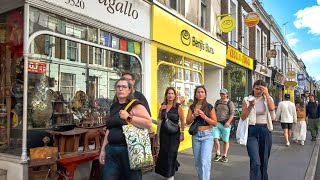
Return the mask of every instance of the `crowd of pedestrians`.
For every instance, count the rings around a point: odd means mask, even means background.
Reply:
[[[205,86],[199,86],[195,88],[193,101],[188,110],[187,116],[185,117],[182,105],[183,101],[174,87],[168,87],[165,92],[163,101],[158,113],[159,121],[157,133],[159,138],[159,144],[158,157],[155,166],[155,172],[168,179],[174,179],[174,176],[180,165],[177,160],[178,150],[180,142],[184,140],[185,124],[190,125],[189,132],[192,137],[192,146],[195,163],[195,168],[200,180],[210,180],[211,161],[227,163],[229,161],[228,156],[230,132],[235,111],[234,103],[229,98],[228,89],[220,89],[220,98],[213,105],[207,102],[207,92]],[[261,80],[257,80],[253,85],[253,90],[248,97],[244,97],[242,104],[242,111],[240,117],[240,121],[248,121],[246,146],[250,162],[250,180],[268,180],[268,164],[272,143],[272,139],[273,121],[280,121],[283,132],[284,142],[285,146],[289,147],[291,141],[303,146],[306,140],[307,124],[308,124],[312,137],[311,141],[315,140],[317,135],[320,123],[320,106],[315,102],[314,95],[309,95],[309,101],[305,104],[302,99],[296,99],[294,104],[291,102],[289,93],[284,95],[284,101],[280,102],[276,110],[273,99],[269,93],[268,88],[265,82]],[[115,83],[116,95],[110,110],[110,117],[106,123],[107,129],[103,143],[99,159],[100,163],[103,164],[102,173],[102,179],[127,179],[138,180],[142,179],[142,174],[140,169],[130,169],[128,152],[124,135],[121,127],[129,122],[135,126],[141,128],[151,128],[151,112],[147,101],[143,94],[134,89],[135,77],[132,73],[124,73],[122,77]],[[123,110],[133,98],[139,99],[133,103],[128,110]],[[212,153],[214,147],[215,156],[212,159]],[[220,140],[224,147],[220,149]],[[179,129],[176,131],[171,130],[173,127]],[[171,127],[167,127],[169,122]]]

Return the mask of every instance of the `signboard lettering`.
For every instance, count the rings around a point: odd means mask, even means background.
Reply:
[[[201,52],[202,50],[209,53],[214,54],[214,48],[212,47],[207,43],[202,40],[196,39],[196,37],[194,36],[192,36],[192,42],[192,46],[197,47]],[[190,41],[191,41],[190,37],[191,37],[190,33],[186,30],[182,30],[181,33],[181,40],[182,44],[185,44],[183,45],[189,46],[191,44]]]
[[[46,72],[46,63],[40,62],[38,62],[28,61],[28,72],[43,74],[47,73]]]
[[[227,59],[234,62],[247,68],[253,70],[253,59],[229,45],[228,46],[227,55]]]

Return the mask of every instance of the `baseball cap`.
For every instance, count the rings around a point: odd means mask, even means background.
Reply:
[[[220,94],[228,94],[228,90],[224,88],[220,90]]]
[[[285,94],[284,97],[286,99],[290,99],[290,94]]]

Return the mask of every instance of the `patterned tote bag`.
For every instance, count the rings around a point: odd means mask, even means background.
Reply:
[[[131,123],[126,120],[126,121],[128,125],[126,125],[122,126],[123,132],[124,133],[127,145],[128,153],[130,164],[130,169],[134,170],[141,169],[145,167],[152,166],[154,162],[153,159],[151,148],[151,144],[148,129],[141,128],[133,126]],[[137,99],[132,99],[127,105],[124,110],[127,110],[132,104]]]

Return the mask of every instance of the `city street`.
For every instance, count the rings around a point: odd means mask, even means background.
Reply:
[[[304,180],[306,175],[310,172],[315,171],[315,164],[310,163],[311,158],[317,141],[310,141],[310,132],[308,132],[306,141],[304,146],[293,143],[292,142],[290,147],[286,147],[283,142],[283,137],[280,123],[275,123],[275,127],[273,133],[273,142],[272,151],[269,163],[269,180]],[[249,157],[248,159],[246,148],[235,143],[235,139],[231,139],[231,142],[229,154],[229,162],[225,163],[219,162],[213,162],[211,169],[211,179],[218,180],[249,180]],[[181,165],[175,176],[175,179],[192,180],[197,179],[197,174],[194,165],[194,159],[192,153],[192,149],[187,149],[187,150],[180,152],[178,156],[178,160]],[[151,172],[144,174],[143,179],[146,180],[153,179],[158,180],[165,179],[154,172]],[[317,152],[319,149],[315,149]]]

